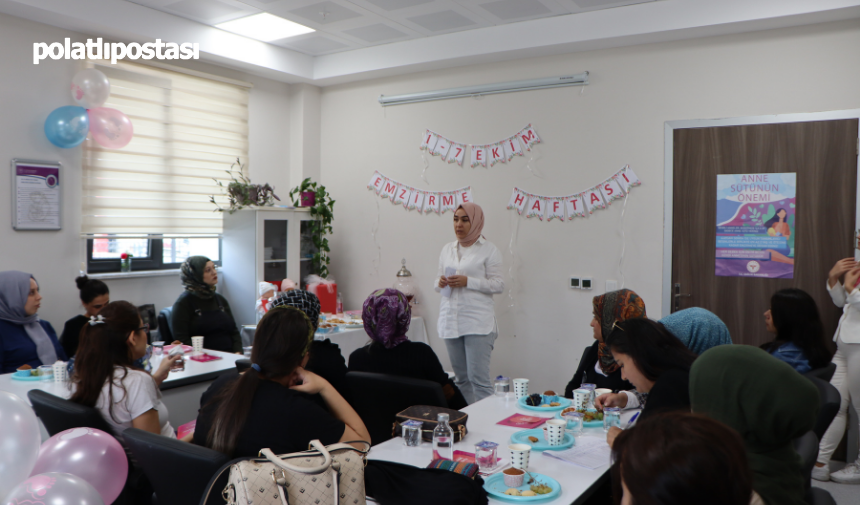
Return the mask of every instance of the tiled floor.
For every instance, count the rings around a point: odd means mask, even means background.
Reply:
[[[838,505],[860,505],[860,485],[853,485],[839,484],[831,481],[825,482],[821,482],[813,480],[813,486],[825,489],[831,494]],[[831,471],[834,472],[844,467],[846,463],[843,462],[831,461]]]

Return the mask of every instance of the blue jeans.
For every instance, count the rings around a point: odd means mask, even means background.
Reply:
[[[484,335],[466,335],[451,339],[444,339],[452,366],[456,375],[455,382],[469,404],[471,404],[494,394],[493,384],[490,377],[490,360],[497,332]]]

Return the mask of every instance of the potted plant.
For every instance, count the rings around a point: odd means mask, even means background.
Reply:
[[[326,235],[332,233],[333,207],[335,202],[330,196],[323,185],[313,182],[307,177],[301,184],[290,191],[289,195],[294,205],[309,208],[311,216],[317,218],[310,222],[312,240],[317,250],[313,256],[313,262],[317,269],[318,275],[323,278],[327,278],[328,272],[327,266],[330,261],[328,254],[330,250]]]
[[[226,210],[231,214],[237,210],[251,206],[273,206],[275,200],[280,201],[280,198],[274,194],[274,188],[267,184],[262,185],[256,184],[252,184],[249,178],[244,175],[244,168],[239,159],[237,158],[236,162],[231,165],[230,170],[225,171],[230,175],[231,181],[225,186],[223,182],[215,179],[212,179],[224,190],[230,205],[228,209],[221,208],[215,200],[214,195],[210,197],[210,202],[216,205],[216,211],[222,212]],[[234,172],[233,168],[238,165],[239,170]],[[238,173],[238,179],[233,175]]]

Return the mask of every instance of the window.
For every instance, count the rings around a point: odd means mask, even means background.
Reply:
[[[134,139],[123,149],[105,149],[89,139],[84,143],[82,185],[82,235],[87,241],[88,272],[120,271],[120,256],[124,251],[133,255],[132,270],[151,270],[177,268],[190,255],[206,255],[220,264],[220,234],[222,230],[222,217],[210,200],[212,194],[220,207],[228,205],[216,181],[230,183],[230,171],[243,170],[234,162],[247,162],[248,142],[248,84],[195,73],[124,62],[113,65],[90,62],[108,77],[111,83],[111,96],[104,106],[120,110],[128,116],[134,127]]]
[[[88,272],[95,273],[116,272],[120,271],[120,260],[122,252],[132,254],[131,271],[137,271],[178,269],[188,256],[203,255],[211,259],[216,265],[220,266],[221,246],[219,237],[182,237],[124,238],[120,235],[97,235],[87,240]]]

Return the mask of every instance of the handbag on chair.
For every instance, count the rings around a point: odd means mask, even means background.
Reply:
[[[324,446],[317,440],[312,440],[308,451],[276,456],[270,449],[261,449],[260,454],[266,457],[240,461],[230,466],[229,481],[221,494],[228,505],[366,505],[364,478],[365,459],[370,447],[366,442],[351,442],[367,444],[366,450],[359,450],[345,443],[340,443]]]

